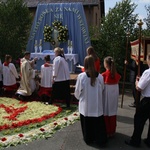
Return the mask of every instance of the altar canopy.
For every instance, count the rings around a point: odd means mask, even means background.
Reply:
[[[50,43],[44,41],[44,37],[43,30],[44,32],[44,27],[46,24],[52,26],[52,23],[57,20],[62,22],[63,27],[67,25],[69,38],[67,39],[72,41],[73,48],[73,52],[71,53],[78,54],[79,58],[79,63],[83,65],[84,59],[86,55],[86,48],[91,45],[90,41],[88,29],[86,20],[82,3],[50,3],[48,4],[40,4],[38,5],[33,24],[31,30],[30,35],[27,46],[27,50],[33,53],[35,51],[34,48],[35,42],[37,39],[37,43],[40,43],[40,39],[42,39],[42,51],[45,50],[49,50],[53,49]],[[61,43],[59,47],[64,48],[65,53],[67,53],[67,48],[68,44],[66,41],[65,43]]]

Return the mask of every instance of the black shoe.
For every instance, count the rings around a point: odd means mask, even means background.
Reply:
[[[140,144],[138,144],[134,142],[131,140],[125,140],[125,144],[126,144],[133,147],[140,147]]]
[[[25,97],[19,94],[18,97],[19,100],[23,100],[24,102],[25,98]]]
[[[145,139],[143,140],[144,142],[147,146],[148,147],[150,148],[150,141],[147,140],[149,139]]]

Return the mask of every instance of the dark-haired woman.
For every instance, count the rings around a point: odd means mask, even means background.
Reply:
[[[93,47],[91,46],[90,46],[86,49],[87,55],[87,56],[91,55],[94,59],[94,66],[96,71],[99,72],[100,72],[100,60],[95,51]],[[84,66],[79,66],[81,65],[77,66],[80,67],[82,72],[86,71],[85,70]]]
[[[102,95],[104,88],[104,83],[102,75],[101,75],[95,70],[94,63],[94,58],[91,56],[86,56],[84,60],[84,64],[85,72],[81,73],[78,75],[75,89],[75,96],[79,101],[79,108],[81,124],[84,140],[87,144],[91,144],[92,142],[96,142],[97,144],[101,146],[105,144],[107,140],[107,137],[105,123],[103,113],[103,102]]]
[[[102,73],[102,75],[104,78],[105,87],[104,92],[104,115],[106,127],[107,132],[107,136],[109,137],[113,136],[116,130],[116,118],[118,105],[119,89],[118,83],[121,77],[116,71],[114,61],[112,57],[109,56],[104,59],[104,66],[106,70],[106,71]]]

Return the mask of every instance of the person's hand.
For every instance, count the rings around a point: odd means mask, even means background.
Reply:
[[[128,63],[127,59],[126,61],[125,59],[124,64],[127,65]]]
[[[138,76],[136,76],[136,81],[139,81],[140,77]]]
[[[38,59],[36,56],[34,59],[35,63]]]
[[[141,90],[138,86],[139,81],[140,77],[136,76],[138,77],[136,77],[135,86],[138,91],[142,91]]]

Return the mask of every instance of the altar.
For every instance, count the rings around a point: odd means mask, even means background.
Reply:
[[[36,67],[39,71],[40,70],[40,66],[44,63],[44,56],[49,54],[52,61],[54,58],[54,54],[52,53],[43,53],[43,51],[48,50],[52,50],[56,47],[59,47],[64,49],[65,56],[67,61],[69,65],[69,68],[71,73],[75,71],[75,67],[76,63],[78,63],[82,65],[84,65],[84,59],[86,55],[86,49],[91,45],[88,28],[84,11],[82,3],[72,3],[68,2],[70,3],[40,3],[38,4],[36,12],[32,26],[29,37],[26,50],[30,52],[31,54],[31,58],[36,57],[40,60],[37,61]],[[72,47],[70,54],[68,54],[68,48]]]
[[[35,70],[36,69],[40,71],[41,69],[41,65],[44,64],[44,58],[46,55],[50,55],[51,60],[51,64],[52,63],[55,57],[55,54],[53,53],[31,53],[31,57],[30,55],[31,59],[32,59],[36,57],[38,58],[38,60],[35,66]],[[78,54],[65,54],[65,58],[68,63],[69,67],[70,73],[75,73],[76,64],[78,63]]]

